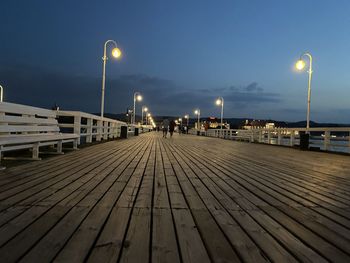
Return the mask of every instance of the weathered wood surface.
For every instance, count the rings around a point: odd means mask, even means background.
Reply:
[[[111,141],[42,161],[10,168],[0,173],[0,262],[51,262],[178,262],[328,262],[350,262],[350,157],[312,152],[303,152],[293,149],[253,144],[196,136],[176,135],[171,139],[163,139],[160,134],[151,133],[125,140]]]

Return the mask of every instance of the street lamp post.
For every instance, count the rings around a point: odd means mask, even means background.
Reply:
[[[148,121],[150,117],[151,119],[151,113],[148,113],[146,119],[146,125],[148,125]]]
[[[116,43],[114,40],[107,40],[104,45],[104,54],[102,59],[103,61],[103,65],[102,84],[102,88],[101,107],[101,116],[103,119],[104,115],[104,106],[105,88],[106,62],[108,58],[106,54],[107,45],[110,43],[111,43],[115,46],[114,47],[112,51],[112,56],[116,58],[118,58],[121,56],[121,52]]]
[[[146,106],[142,106],[142,126],[144,123],[144,111],[145,113],[149,110],[148,109]],[[147,116],[146,117],[147,119]]]
[[[182,117],[178,119],[179,123],[179,133],[180,135],[183,131],[183,118]]]
[[[184,117],[187,121],[187,128],[189,125],[189,115],[187,113]]]
[[[296,63],[296,65],[295,65],[298,70],[303,70],[305,67],[305,61],[301,58],[304,57],[308,57],[309,59],[308,81],[308,89],[307,108],[307,120],[306,129],[307,133],[310,127],[310,113],[311,95],[311,91],[312,73],[313,73],[312,66],[312,56],[310,53],[306,52],[300,56],[300,58]]]
[[[139,92],[135,92],[133,98],[134,102],[133,107],[133,119],[132,124],[135,124],[136,108],[136,101],[142,101],[142,97],[140,93]]]
[[[0,102],[3,102],[3,88],[0,84]]]
[[[221,130],[223,127],[223,121],[224,105],[224,101],[223,97],[218,97],[216,101],[216,105],[220,106],[221,104]]]
[[[197,118],[197,129],[200,130],[200,109],[195,110],[194,112],[197,116],[198,120]]]

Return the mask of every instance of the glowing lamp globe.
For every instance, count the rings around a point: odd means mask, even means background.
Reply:
[[[147,106],[145,109],[144,107],[144,112],[147,112],[148,110]]]
[[[197,115],[199,114],[199,111],[197,110],[196,109],[194,113]]]
[[[221,105],[222,103],[221,99],[217,99],[216,101],[216,105]]]
[[[141,95],[137,95],[136,100],[138,101],[142,101],[142,96]]]
[[[121,50],[118,48],[114,48],[112,51],[112,53],[113,57],[118,58],[120,58],[122,53],[121,54]]]
[[[303,70],[305,67],[305,62],[302,60],[298,60],[295,65],[296,69],[299,70]]]

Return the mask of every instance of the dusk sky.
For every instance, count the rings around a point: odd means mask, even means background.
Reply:
[[[221,110],[214,104],[216,97],[223,96],[225,100],[225,117],[260,118],[270,118],[289,121],[306,120],[307,72],[297,72],[292,68],[302,52],[309,51],[314,57],[314,70],[312,87],[311,120],[321,122],[350,123],[350,0],[293,0],[286,1],[276,0],[164,1],[86,1],[9,0],[0,2],[1,17],[0,28],[0,85],[4,85],[6,101],[50,108],[56,103],[63,109],[100,112],[103,43],[108,39],[115,40],[124,53],[121,60],[110,58],[107,63],[106,104],[105,112],[116,113],[125,112],[127,107],[131,107],[133,92],[140,91],[144,97],[143,105],[148,105],[153,114],[179,116],[189,113],[193,115],[193,110],[199,106],[203,116],[219,116]]]

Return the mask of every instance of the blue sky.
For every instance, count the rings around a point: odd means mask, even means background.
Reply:
[[[0,82],[5,88],[5,98],[9,101],[50,108],[56,101],[62,108],[95,112],[99,112],[100,100],[103,42],[114,38],[125,53],[120,61],[108,60],[107,69],[106,112],[124,112],[132,103],[133,91],[141,91],[144,96],[144,101],[155,114],[181,115],[192,112],[194,108],[200,107],[203,115],[219,116],[219,109],[214,105],[215,97],[222,95],[225,99],[225,117],[270,118],[293,121],[306,119],[307,72],[294,72],[293,65],[303,51],[310,51],[314,58],[314,75],[312,92],[311,119],[316,121],[350,123],[350,58],[349,54],[350,40],[350,2],[345,0],[329,1],[324,0],[284,1],[271,0],[263,1],[188,1],[37,1],[1,1],[2,16],[0,26]]]

